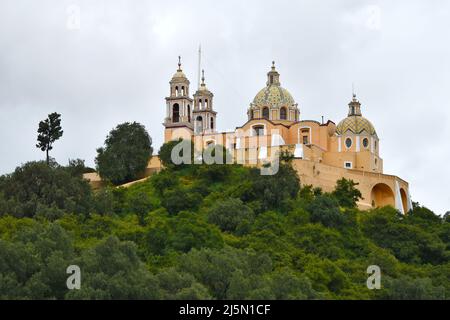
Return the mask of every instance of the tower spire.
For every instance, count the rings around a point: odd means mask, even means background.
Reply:
[[[206,85],[205,84],[205,80],[204,71],[202,68],[202,76],[201,81],[202,79],[202,86]]]
[[[178,71],[182,71],[181,66],[181,56],[178,56]]]

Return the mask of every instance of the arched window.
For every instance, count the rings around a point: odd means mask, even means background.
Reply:
[[[269,119],[269,109],[268,107],[264,107],[262,112],[263,118],[268,119]]]
[[[210,122],[210,128],[213,129],[214,129],[214,119],[215,118],[211,117]]]
[[[198,116],[196,119],[195,123],[196,133],[201,133],[203,130],[203,120],[202,116]]]
[[[189,123],[191,120],[191,109],[189,104],[187,107],[188,121]]]
[[[183,85],[181,89],[182,91],[182,95],[185,96],[185,88]]]
[[[287,120],[287,112],[285,107],[282,107],[280,110],[280,119],[283,120]]]
[[[177,85],[175,88],[175,95],[178,96],[179,94],[179,90]]]
[[[202,109],[203,108],[202,103],[202,99],[199,99],[198,104],[199,109]]]
[[[208,99],[205,99],[205,108],[208,108]]]
[[[262,125],[256,125],[252,127],[253,129],[254,135],[259,136],[263,136],[264,134],[264,126]]]
[[[172,122],[175,123],[179,122],[179,117],[180,109],[179,111],[179,106],[177,103],[173,105],[172,116]]]

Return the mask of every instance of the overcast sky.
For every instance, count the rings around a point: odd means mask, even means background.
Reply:
[[[379,149],[384,160],[385,173],[397,175],[410,182],[412,199],[442,214],[450,209],[450,147],[450,2],[421,0],[353,1],[126,1],[100,0],[72,1],[0,0],[0,112],[2,121],[0,127],[0,174],[7,173],[26,161],[44,159],[44,154],[35,147],[37,124],[54,110],[62,114],[64,133],[51,155],[62,165],[72,158],[84,158],[89,166],[93,166],[97,148],[101,146],[109,130],[121,122],[138,121],[147,127],[157,151],[163,140],[164,97],[169,93],[169,81],[177,66],[177,56],[182,55],[183,69],[191,81],[193,93],[197,82],[197,50],[201,42],[207,86],[215,95],[215,108],[218,113],[218,130],[229,130],[246,122],[246,109],[256,93],[265,85],[267,71],[274,59],[281,76],[281,82],[299,104],[302,119],[320,120],[322,116],[337,123],[346,116],[353,83],[362,106],[363,115],[373,122],[381,140]]]

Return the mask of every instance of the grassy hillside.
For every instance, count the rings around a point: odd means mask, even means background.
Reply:
[[[261,176],[258,170],[235,165],[197,165],[169,168],[143,182],[126,189],[109,187],[93,195],[81,179],[78,166],[46,168],[42,163],[31,163],[17,169],[14,174],[0,178],[0,298],[44,298],[71,299],[75,298],[172,299],[449,299],[450,292],[450,218],[442,218],[417,204],[406,217],[389,207],[360,212],[354,205],[359,193],[349,181],[340,181],[336,191],[329,195],[305,185],[301,188],[296,174],[287,161],[276,176]],[[66,289],[66,267],[73,264],[80,265],[82,276],[81,290]],[[378,265],[382,270],[381,290],[369,290],[366,286],[368,265]]]

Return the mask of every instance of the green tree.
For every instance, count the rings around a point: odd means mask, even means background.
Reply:
[[[161,202],[162,206],[168,210],[169,214],[174,215],[183,210],[196,210],[202,202],[202,198],[200,194],[189,190],[185,188],[181,187],[175,187],[177,188],[167,190],[162,197]]]
[[[184,252],[188,252],[193,248],[221,248],[223,245],[222,235],[217,228],[208,224],[195,214],[191,212],[182,211],[172,221],[172,229],[171,246],[175,249]]]
[[[91,168],[85,166],[85,161],[81,159],[69,159],[69,164],[66,168],[72,176],[80,176],[80,177],[85,173],[91,173],[95,172],[95,169]]]
[[[248,186],[241,193],[240,198],[245,202],[258,202],[259,206],[254,207],[255,212],[260,213],[269,210],[275,210],[286,211],[288,200],[293,199],[298,195],[300,188],[300,181],[297,173],[290,163],[285,163],[281,162],[277,173],[273,175],[261,175],[259,169],[255,168],[250,168],[250,174],[248,178]],[[247,181],[243,181],[240,183],[245,185]]]
[[[180,270],[193,275],[197,281],[207,287],[215,299],[237,298],[242,298],[238,296],[241,289],[236,288],[228,292],[237,272],[239,272],[243,275],[238,279],[242,279],[252,275],[257,276],[259,281],[252,281],[256,285],[262,282],[261,276],[272,270],[272,262],[268,256],[263,254],[259,254],[252,250],[243,250],[227,247],[220,250],[205,249],[199,250],[194,249],[180,258]],[[235,282],[241,283],[239,280]]]
[[[189,162],[190,161],[191,165],[194,161],[194,146],[192,141],[188,140],[184,140],[180,138],[180,139],[167,142],[162,145],[159,151],[159,156],[160,160],[164,167],[168,168],[175,169],[175,168],[180,169],[185,167],[186,163],[180,164],[181,163],[174,164],[172,157],[172,151],[176,146],[179,151],[177,154],[180,158]],[[191,154],[185,154],[185,152],[189,152]]]
[[[379,246],[391,250],[397,259],[403,262],[410,263],[424,263],[439,264],[448,261],[448,253],[446,253],[446,246],[439,237],[438,233],[428,231],[422,227],[408,223],[408,219],[406,219],[398,211],[391,207],[385,207],[376,209],[364,215],[361,224],[362,229],[365,235]]]
[[[129,202],[128,209],[130,212],[136,214],[138,217],[139,223],[141,226],[145,225],[145,218],[148,214],[154,207],[152,202],[148,194],[142,191],[140,192],[133,193],[128,201]]]
[[[340,212],[339,207],[339,203],[334,197],[329,194],[325,194],[318,196],[309,204],[307,208],[310,213],[311,222],[319,222],[328,227],[339,227],[345,223],[345,216]]]
[[[239,225],[246,221],[250,223],[253,219],[253,212],[248,206],[244,205],[241,200],[237,199],[229,198],[231,199],[220,200],[215,203],[208,211],[208,221],[213,224],[217,225],[222,231],[235,232]]]
[[[136,251],[136,245],[131,242],[122,242],[115,237],[111,236],[93,248],[84,252],[80,260],[75,262],[83,271],[82,285],[80,290],[72,290],[66,294],[66,299],[158,299],[161,295],[159,288],[157,279],[149,272],[139,258]]]
[[[363,198],[361,193],[356,187],[360,183],[356,183],[352,180],[348,180],[343,178],[336,182],[336,186],[332,194],[338,201],[340,206],[347,208],[355,208],[358,201]]]
[[[50,160],[49,155],[49,151],[53,150],[53,143],[63,136],[63,131],[61,125],[61,115],[55,112],[48,115],[48,118],[44,120],[39,123],[38,134],[38,144],[36,144],[36,147],[46,152],[46,163],[49,164]]]
[[[298,300],[313,299],[318,297],[317,293],[312,287],[311,281],[305,276],[298,276],[293,273],[292,270],[286,269],[280,269],[273,273],[270,278],[271,282],[270,286],[276,300]]]
[[[180,272],[173,268],[168,268],[157,274],[157,278],[162,292],[162,299],[175,300],[179,299],[186,300],[208,300],[212,298],[207,289],[201,284],[196,281],[195,277],[188,273]]]
[[[65,283],[67,277],[66,269],[74,257],[74,252],[71,239],[69,235],[63,228],[56,224],[43,225],[37,224],[31,227],[21,230],[14,236],[14,241],[10,243],[0,240],[0,279],[3,278],[0,284],[0,297],[11,299],[62,299],[67,291]]]
[[[127,122],[119,125],[109,133],[105,141],[105,146],[96,150],[98,154],[96,158],[97,169],[103,180],[108,180],[117,185],[136,180],[143,174],[153,151],[151,138],[146,131],[144,126],[136,122],[130,123]]]
[[[91,207],[92,191],[87,181],[70,169],[60,166],[55,163],[48,165],[44,162],[28,162],[15,170],[12,174],[0,177],[0,192],[3,196],[3,201],[0,201],[0,215],[5,214],[11,214],[18,217],[33,217],[38,213],[49,218],[54,219],[60,216],[65,212],[70,213],[74,213],[87,215]]]
[[[386,281],[386,290],[387,290],[385,298],[395,300],[445,300],[445,288],[442,286],[434,286],[431,279],[427,278],[419,278],[415,279],[407,276],[403,276],[397,279],[387,278]]]
[[[443,219],[445,222],[450,222],[450,211],[448,211],[444,214]]]

